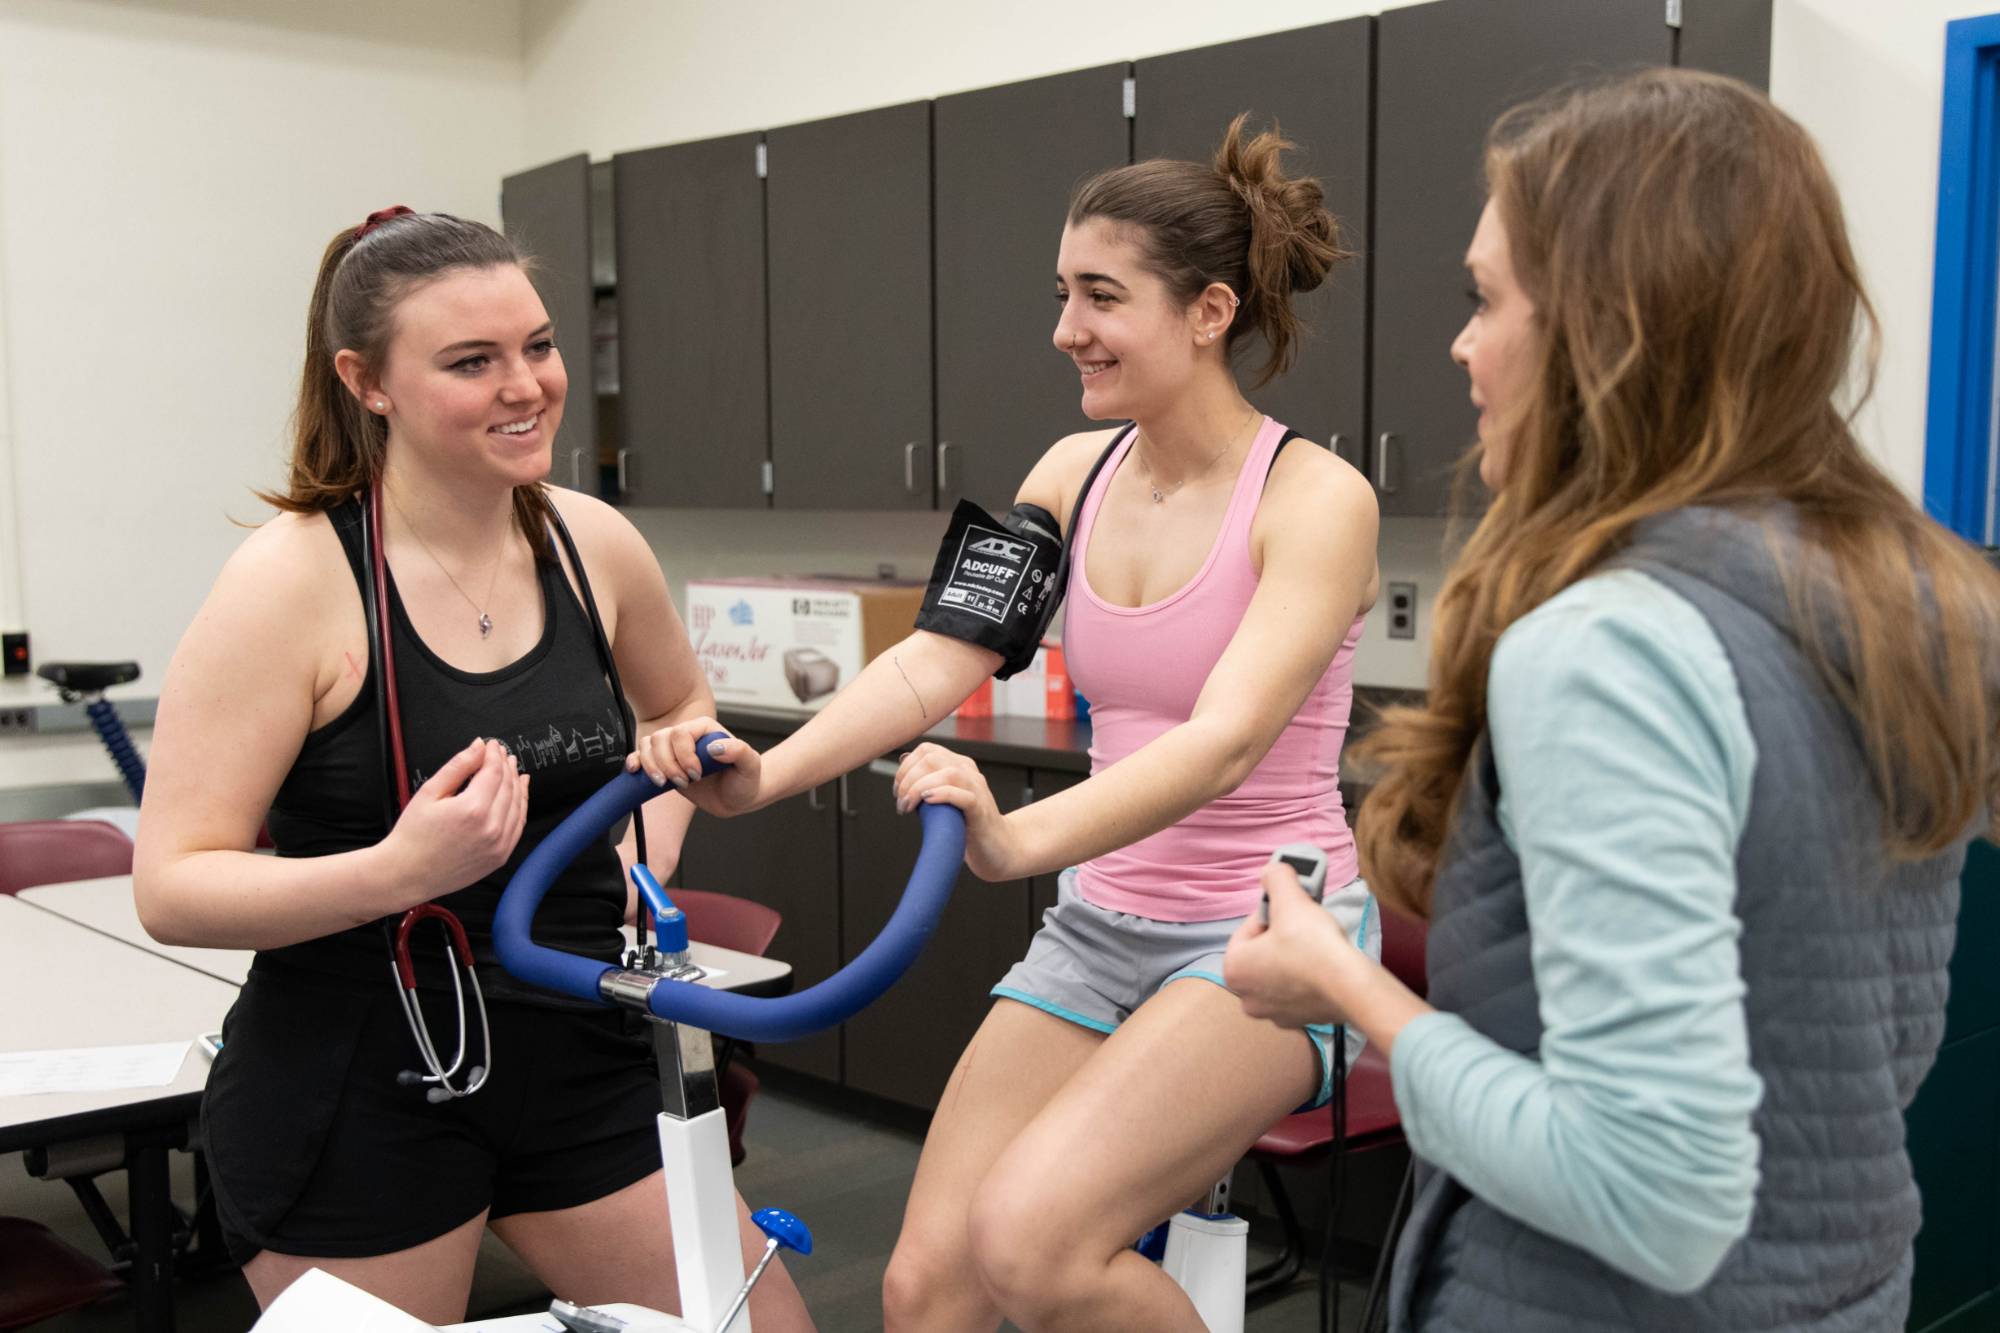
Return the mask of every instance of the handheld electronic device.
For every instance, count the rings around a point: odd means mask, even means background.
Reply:
[[[1271,862],[1285,864],[1296,873],[1305,892],[1317,903],[1323,899],[1328,861],[1324,852],[1316,846],[1303,843],[1294,843],[1281,846],[1272,853]],[[1260,919],[1268,924],[1269,916],[1268,893],[1260,905]]]
[[[552,1302],[549,1313],[570,1333],[617,1333],[626,1328],[626,1321],[616,1316],[557,1298]]]

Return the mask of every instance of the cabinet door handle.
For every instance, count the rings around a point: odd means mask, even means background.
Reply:
[[[904,481],[906,493],[915,494],[917,489],[915,474],[915,457],[918,445],[914,442],[908,442],[903,447],[903,459]]]
[[[582,450],[571,450],[570,457],[571,489],[581,491],[583,487],[582,480]]]
[[[616,478],[617,490],[621,496],[630,494],[630,488],[628,480],[630,452],[630,448],[619,448],[616,454],[617,471]]]
[[[950,490],[951,486],[949,464],[953,444],[947,441],[939,443],[937,450],[937,489],[940,495]]]
[[[1397,434],[1385,432],[1379,435],[1373,466],[1372,479],[1377,490],[1384,494],[1394,494],[1400,485],[1399,468],[1395,466],[1394,447],[1399,438]]]
[[[826,807],[819,795],[820,788],[816,786],[807,789],[807,807],[809,811],[818,812],[823,811]]]
[[[1359,463],[1352,446],[1352,437],[1344,433],[1333,433],[1329,444],[1332,453],[1358,468]]]
[[[851,805],[848,775],[842,774],[838,780],[838,792],[840,813],[846,817],[853,817],[855,812]]]

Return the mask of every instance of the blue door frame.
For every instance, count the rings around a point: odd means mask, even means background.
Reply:
[[[1924,490],[1925,510],[1970,540],[1985,543],[2000,540],[1992,530],[1995,478],[1993,452],[1996,295],[2000,295],[2000,14],[1951,22],[1947,25]]]

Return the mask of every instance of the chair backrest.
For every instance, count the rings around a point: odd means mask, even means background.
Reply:
[[[111,824],[95,820],[42,820],[0,823],[0,896],[44,884],[132,873],[133,842]]]
[[[676,888],[668,890],[669,898],[686,914],[690,939],[752,955],[764,955],[782,924],[782,914],[766,905],[738,897],[696,889]]]
[[[1427,994],[1426,942],[1427,938],[1427,923],[1382,906],[1378,900],[1383,926],[1381,963],[1395,976],[1419,996]]]

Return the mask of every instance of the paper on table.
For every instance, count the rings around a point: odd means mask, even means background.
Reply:
[[[252,1333],[437,1333],[435,1326],[423,1322],[380,1299],[314,1267],[286,1288],[253,1327]]]
[[[173,1082],[192,1043],[186,1041],[161,1043],[0,1053],[0,1097],[52,1093],[83,1093],[160,1086]]]

